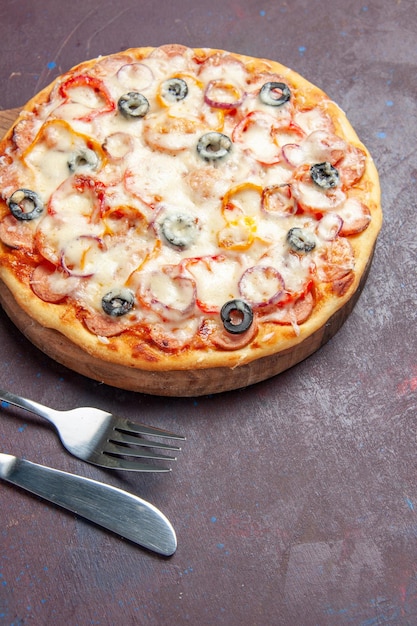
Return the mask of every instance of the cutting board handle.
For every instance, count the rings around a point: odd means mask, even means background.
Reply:
[[[0,111],[0,138],[2,138],[13,124],[17,118],[22,108],[15,108],[13,109],[9,109]]]

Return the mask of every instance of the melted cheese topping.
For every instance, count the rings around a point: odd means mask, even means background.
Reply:
[[[260,319],[293,325],[297,333],[297,313],[291,312],[295,302],[305,296],[315,278],[332,281],[337,263],[346,273],[355,266],[350,246],[336,246],[344,219],[360,219],[363,209],[349,198],[349,184],[326,190],[312,182],[307,166],[326,160],[351,177],[351,187],[361,177],[360,151],[336,136],[325,107],[305,107],[303,98],[290,83],[291,99],[281,106],[269,106],[258,95],[264,82],[289,81],[268,71],[261,77],[250,66],[228,55],[197,59],[191,49],[170,57],[161,48],[138,60],[126,55],[105,58],[83,70],[70,72],[58,81],[48,101],[31,115],[22,146],[8,147],[8,162],[0,175],[2,193],[5,200],[19,187],[35,190],[46,208],[37,220],[14,223],[13,228],[30,229],[39,253],[57,268],[32,286],[37,296],[53,302],[52,294],[73,299],[92,319],[97,315],[110,325],[118,324],[115,332],[140,324],[160,324],[180,345],[189,342],[207,316],[217,318],[224,302],[245,296]],[[132,312],[115,321],[103,311],[101,298],[111,291],[128,287],[135,295]],[[197,147],[202,136],[214,132],[228,137],[232,148],[221,158],[203,158]],[[145,117],[125,117],[116,106],[120,97],[130,92],[140,92],[150,103]],[[185,81],[189,93],[179,101],[164,96],[165,81],[177,78]],[[315,245],[310,252],[295,248],[288,241],[289,230],[298,228]],[[196,227],[172,232],[172,222],[182,216]],[[98,324],[96,334],[106,334]]]

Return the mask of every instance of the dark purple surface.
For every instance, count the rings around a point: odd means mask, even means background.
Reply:
[[[261,626],[268,624],[297,626],[380,625],[411,626],[417,623],[417,488],[416,479],[417,363],[416,340],[417,6],[414,0],[291,0],[178,1],[160,0],[156,2],[80,0],[3,0],[0,7],[0,109],[20,106],[57,75],[85,59],[131,47],[169,43],[216,47],[281,61],[324,89],[344,110],[373,155],[381,177],[385,221],[368,281],[354,312],[336,336],[314,356],[276,378],[244,390],[211,397],[180,399],[157,398],[112,389],[70,372],[31,346],[0,311],[1,369],[0,386],[60,409],[91,404],[188,435],[172,475],[121,475],[90,467],[65,453],[49,425],[14,409],[0,411],[0,450],[124,487],[151,501],[169,517],[178,534],[178,550],[170,560],[153,555],[4,483],[0,484],[0,624],[144,625]]]

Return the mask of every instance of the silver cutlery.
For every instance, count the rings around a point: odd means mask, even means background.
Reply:
[[[20,487],[97,524],[150,550],[169,557],[176,551],[177,541],[175,532],[170,522],[155,506],[128,492],[100,482],[34,463],[11,455],[0,453],[0,478]]]
[[[152,461],[175,461],[177,457],[163,454],[150,449],[154,448],[159,450],[176,452],[182,449],[176,445],[152,440],[147,436],[161,437],[173,440],[186,440],[183,436],[161,429],[138,424],[123,418],[118,417],[98,408],[86,407],[81,407],[65,411],[52,409],[41,404],[0,389],[0,399],[6,402],[31,412],[46,419],[54,425],[63,446],[73,455],[92,464],[107,468],[146,472],[165,472],[170,471],[169,467],[163,465],[143,462],[141,460],[146,459]]]

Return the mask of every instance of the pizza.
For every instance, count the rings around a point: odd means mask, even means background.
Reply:
[[[58,361],[73,348],[73,368],[110,384],[167,395],[187,395],[233,388],[265,378],[293,364],[317,347],[312,339],[355,299],[363,285],[382,220],[378,176],[372,158],[340,108],[323,91],[278,62],[212,49],[192,49],[179,44],[152,48],[137,48],[85,62],[66,72],[28,102],[0,144],[0,272],[2,300],[15,310],[25,333],[35,327],[38,347],[48,352],[48,340],[60,344]]]

